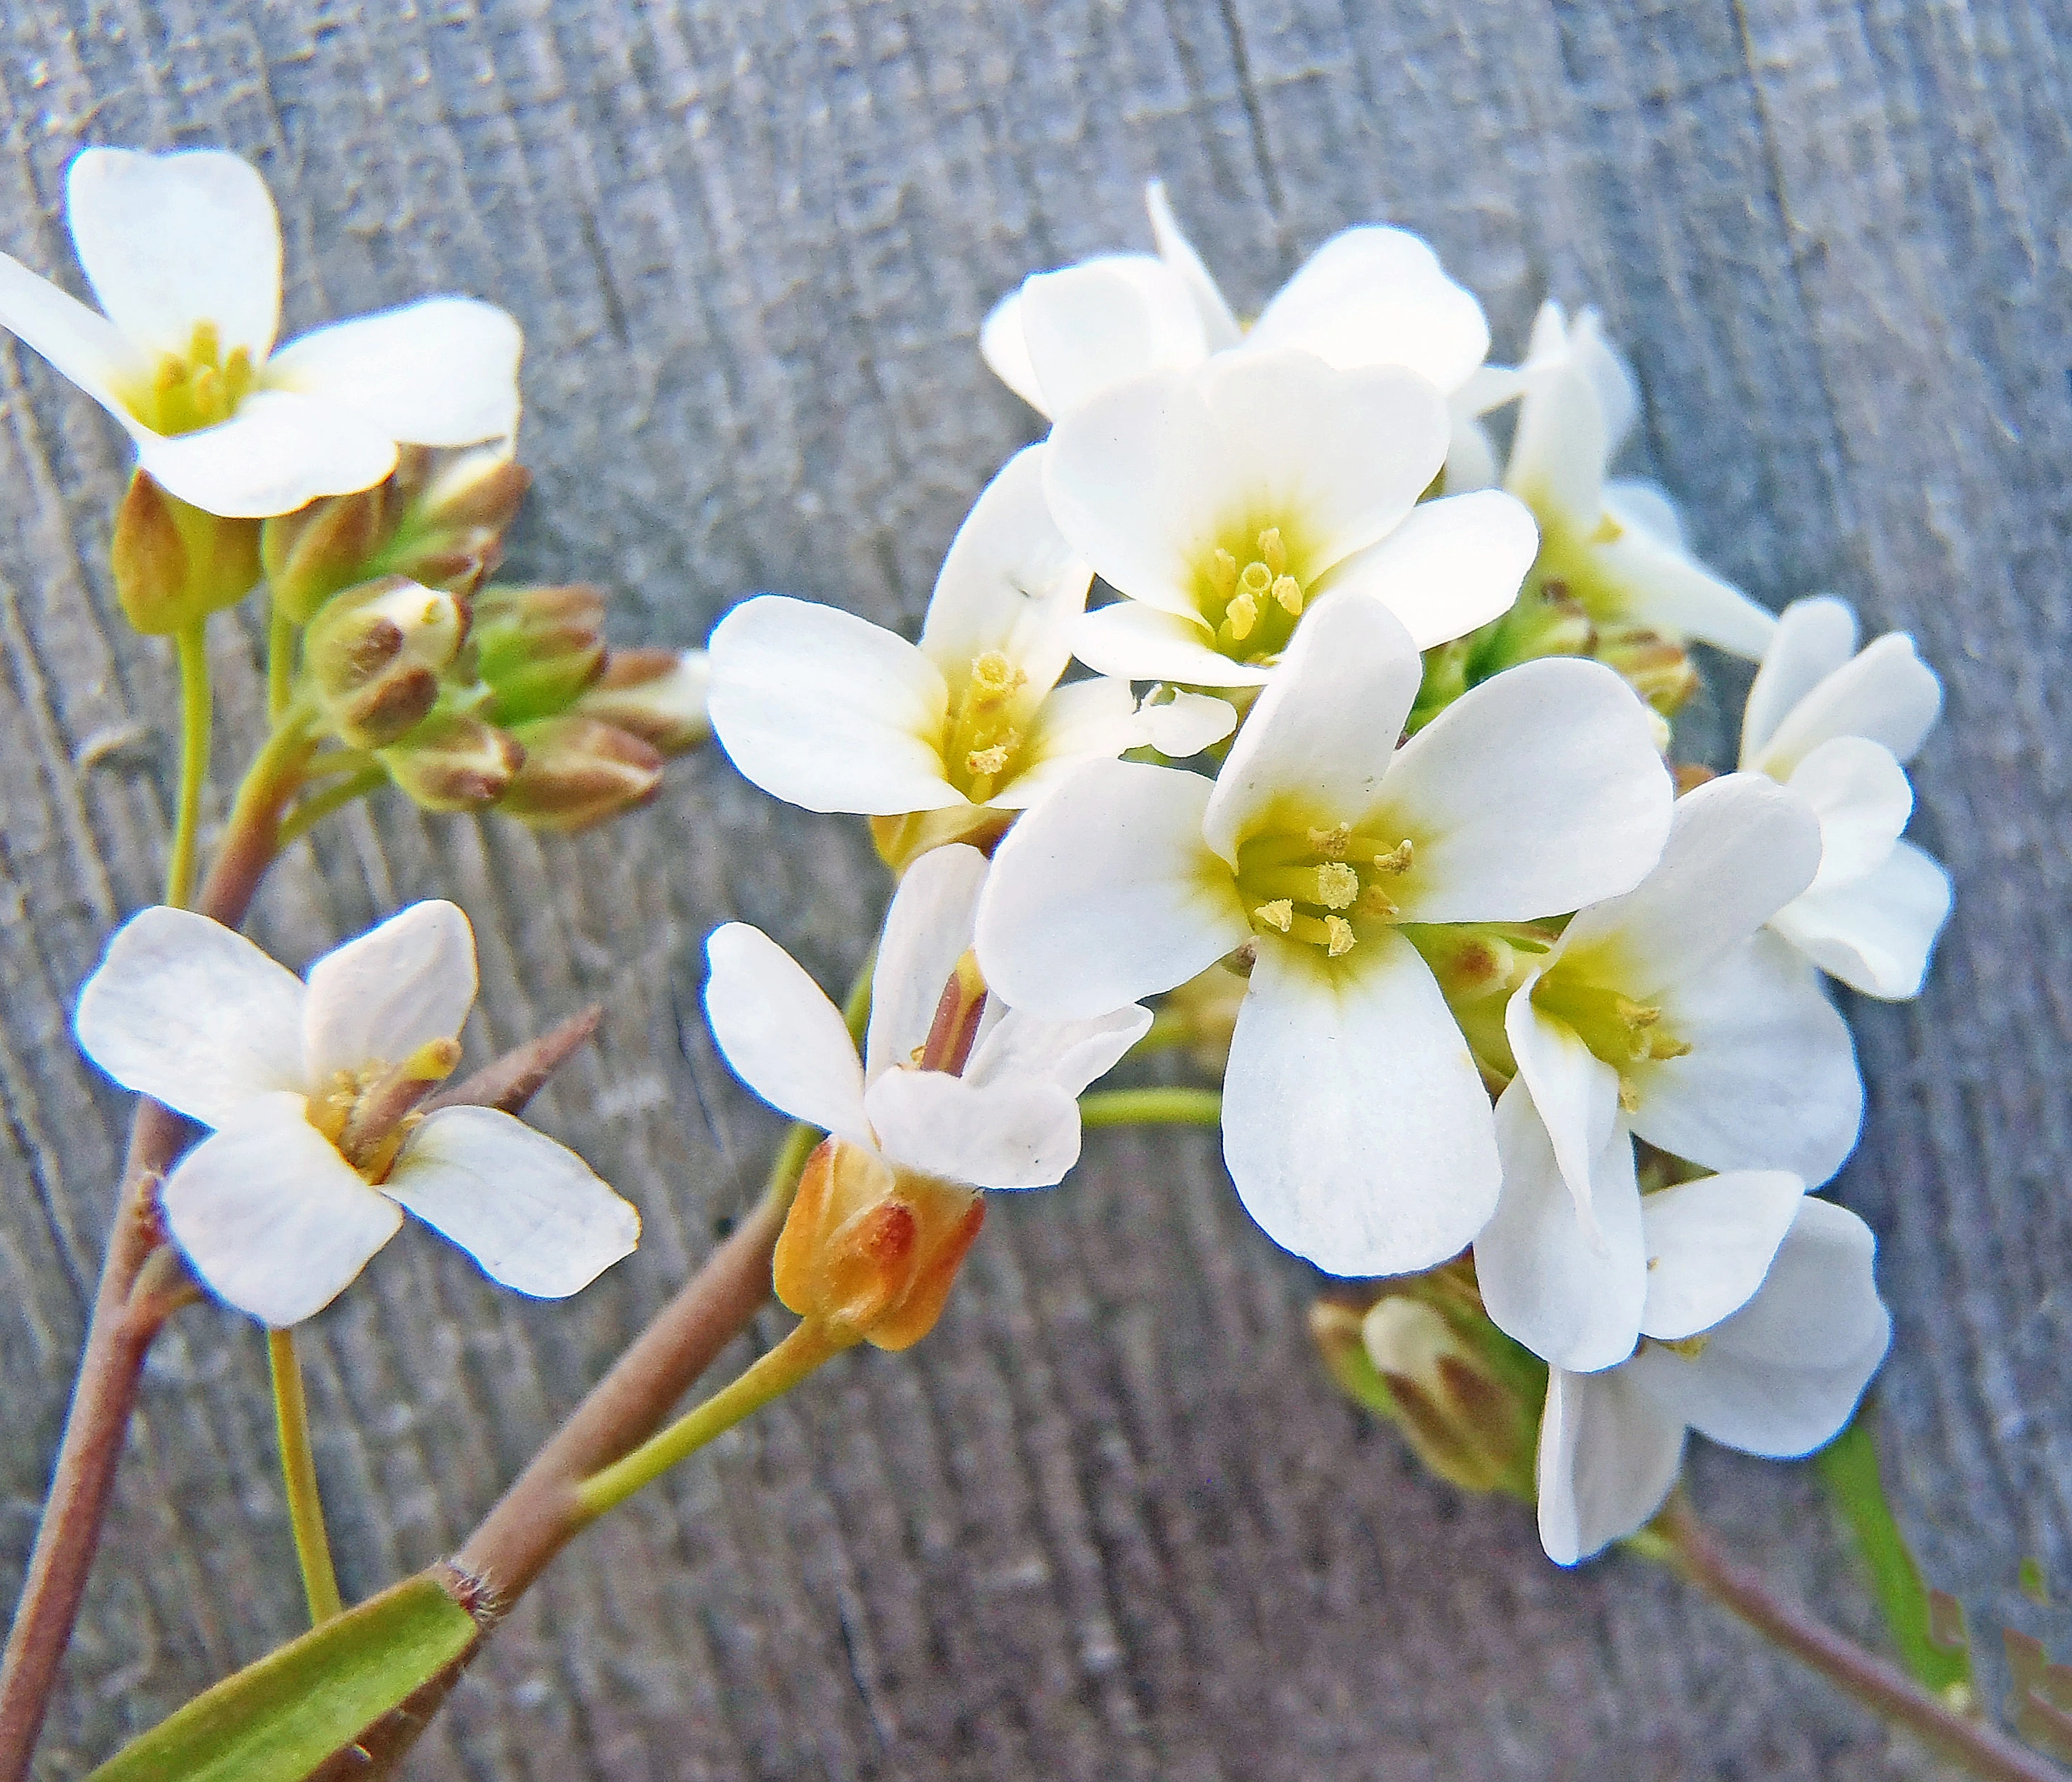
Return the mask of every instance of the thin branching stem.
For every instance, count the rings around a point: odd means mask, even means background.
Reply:
[[[202,796],[205,784],[212,728],[212,694],[205,638],[206,619],[199,619],[178,632],[175,645],[180,685],[180,750],[175,821],[167,866],[164,902],[183,908],[192,902]]]
[[[1090,1129],[1144,1124],[1190,1125],[1215,1127],[1221,1119],[1221,1094],[1217,1090],[1178,1086],[1150,1086],[1140,1088],[1094,1091],[1082,1097],[1079,1103],[1082,1126]]]
[[[293,1330],[282,1328],[267,1331],[269,1368],[280,1443],[282,1471],[293,1538],[313,1626],[321,1624],[343,1612],[343,1606],[334,1570],[311,1447],[306,1397]]]

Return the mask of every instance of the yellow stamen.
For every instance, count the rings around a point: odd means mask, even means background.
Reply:
[[[1286,554],[1279,528],[1271,527],[1261,531],[1257,538],[1259,559],[1272,577],[1278,578],[1285,574],[1286,566]]]
[[[1351,835],[1350,824],[1341,823],[1330,829],[1309,829],[1306,833],[1309,848],[1331,860],[1342,860],[1346,854]]]
[[[1253,911],[1254,917],[1285,934],[1289,932],[1293,920],[1293,906],[1289,899],[1283,899],[1259,906]]]
[[[1316,868],[1317,901],[1328,910],[1342,910],[1352,905],[1361,892],[1360,880],[1354,870],[1341,862],[1330,862]]]
[[[1272,595],[1276,602],[1292,617],[1300,617],[1305,601],[1301,585],[1292,577],[1283,574],[1277,578],[1272,585]]]
[[[1412,840],[1407,837],[1400,841],[1394,849],[1374,855],[1373,863],[1376,869],[1385,873],[1397,875],[1407,871],[1412,863],[1413,846]]]
[[[1350,951],[1355,944],[1356,938],[1350,924],[1342,918],[1334,915],[1323,919],[1327,935],[1327,956],[1338,958]]]

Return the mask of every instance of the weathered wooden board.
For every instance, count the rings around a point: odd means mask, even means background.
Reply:
[[[81,144],[229,145],[264,166],[287,220],[290,328],[449,288],[504,302],[528,329],[526,455],[540,477],[516,567],[610,584],[624,636],[689,644],[742,592],[776,587],[911,625],[964,504],[1033,422],[981,369],[973,335],[988,303],[1031,269],[1145,237],[1139,187],[1157,172],[1241,302],[1256,304],[1334,228],[1383,216],[1422,229],[1486,299],[1504,352],[1545,294],[1601,304],[1647,390],[1642,463],[1686,500],[1704,553],[1771,600],[1829,587],[1916,635],[1949,681],[1951,716],[1921,764],[1919,833],[1956,870],[1960,911],[1927,998],[1855,1011],[1873,1109],[1841,1193],[1877,1226],[1900,1340],[1882,1391],[1899,1502],[1935,1578],[1963,1592],[1977,1626],[2072,1633],[2011,1588],[2026,1554],[2070,1589],[2072,864],[2068,864],[2068,126],[2067,14],[2018,0],[1547,5],[1414,0],[618,6],[606,0],[417,5],[14,0],[0,25],[0,247],[69,278],[60,170]],[[1062,1191],[1000,1206],[944,1325],[911,1356],[852,1358],[560,1561],[422,1747],[419,1774],[487,1778],[1856,1776],[1912,1773],[1875,1727],[1665,1581],[1622,1559],[1564,1575],[1540,1558],[1527,1516],[1437,1487],[1327,1389],[1301,1334],[1309,1281],[1248,1225],[1205,1139],[1102,1136]],[[477,920],[487,990],[472,1041],[483,1052],[602,996],[604,1039],[546,1098],[543,1118],[644,1207],[644,1249],[572,1308],[516,1302],[421,1233],[400,1240],[310,1334],[322,1467],[348,1589],[364,1592],[446,1550],[753,1189],[778,1125],[727,1077],[697,1017],[702,934],[741,916],[845,981],[885,892],[857,825],[779,811],[713,756],[683,766],[656,808],[600,836],[541,842],[506,822],[424,821],[388,803],[294,855],[264,895],[255,932],[298,965],[405,899],[451,891]],[[0,1578],[18,1579],[81,1331],[126,1110],[72,1051],[68,1007],[111,925],[154,895],[170,805],[169,662],[121,628],[101,565],[124,461],[113,428],[27,354],[0,348]],[[162,1345],[43,1763],[64,1778],[298,1622],[257,1331],[199,1309]],[[1846,1625],[1869,1613],[1807,1473],[1710,1455],[1696,1469],[1702,1502]],[[253,733],[255,636],[236,621],[216,631],[225,771]]]

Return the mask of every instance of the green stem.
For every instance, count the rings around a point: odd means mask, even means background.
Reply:
[[[1083,1127],[1088,1129],[1138,1124],[1218,1126],[1221,1117],[1221,1096],[1219,1091],[1197,1088],[1154,1086],[1091,1092],[1080,1098],[1079,1105]]]
[[[165,903],[185,907],[192,902],[201,798],[206,779],[211,731],[211,692],[204,618],[180,630],[175,640],[181,696],[180,759],[177,813],[166,880]]]
[[[282,823],[278,842],[282,850],[309,833],[323,819],[376,790],[387,783],[387,775],[377,763],[361,768],[325,790],[306,797]]]
[[[276,599],[271,607],[269,628],[267,668],[267,709],[269,719],[278,724],[290,702],[294,672],[296,624]]]
[[[594,1520],[760,1408],[783,1394],[849,1344],[835,1340],[820,1321],[809,1320],[801,1324],[731,1383],[619,1461],[581,1482],[576,1488],[577,1512],[583,1522]]]
[[[269,1359],[280,1440],[282,1470],[293,1536],[313,1626],[319,1626],[343,1612],[343,1606],[334,1571],[311,1447],[306,1400],[292,1329],[268,1330]]]

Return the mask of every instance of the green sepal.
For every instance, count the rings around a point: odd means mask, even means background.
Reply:
[[[88,1782],[298,1782],[468,1651],[477,1636],[476,1622],[434,1576],[421,1574],[405,1581],[264,1657],[199,1695],[92,1773]]]

